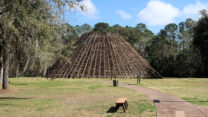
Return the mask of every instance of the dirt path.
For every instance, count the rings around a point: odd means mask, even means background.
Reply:
[[[200,106],[196,106],[179,98],[168,94],[160,91],[148,88],[141,87],[133,85],[129,85],[124,83],[119,83],[119,86],[122,86],[127,88],[132,89],[147,96],[148,98],[152,100],[155,105],[157,109],[157,117],[208,117],[208,107]],[[101,81],[107,83],[111,83],[113,82],[105,81]]]

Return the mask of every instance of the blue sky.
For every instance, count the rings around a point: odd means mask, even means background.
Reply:
[[[85,23],[89,24],[93,26],[97,23],[100,22],[106,22],[110,24],[111,26],[117,24],[124,26],[128,25],[129,26],[135,27],[137,23],[142,23],[146,24],[148,28],[156,34],[157,33],[167,24],[170,23],[177,23],[177,24],[182,21],[185,21],[185,19],[190,18],[196,20],[200,17],[199,12],[202,8],[208,10],[208,0],[83,0],[81,4],[85,5],[85,11],[78,10],[75,12],[68,13],[66,17],[67,17],[67,22],[68,22],[72,25],[81,25]]]

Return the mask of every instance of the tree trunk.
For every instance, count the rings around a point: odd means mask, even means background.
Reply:
[[[2,45],[0,45],[0,84],[2,84],[3,78],[3,52]]]
[[[3,56],[3,80],[2,89],[9,89],[9,54],[6,49]]]
[[[27,70],[30,60],[30,58],[28,56],[27,59],[26,64],[25,64],[23,69],[23,73]]]
[[[43,74],[43,75],[45,78],[47,74],[48,64],[47,59],[45,65],[45,66]]]
[[[0,58],[0,84],[2,84],[3,78],[3,63],[2,65],[3,60],[1,56]]]
[[[1,66],[0,73],[0,84],[4,83],[3,82],[3,66]]]
[[[15,72],[16,79],[19,75],[19,65],[16,65],[16,74]]]

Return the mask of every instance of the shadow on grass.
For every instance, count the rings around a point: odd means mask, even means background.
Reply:
[[[153,100],[153,103],[160,103],[160,100]]]
[[[130,85],[139,85],[136,83],[134,84],[127,84]]]
[[[30,84],[22,83],[16,83],[18,84],[14,83],[9,83],[12,85],[28,85]]]
[[[117,107],[113,106],[109,108],[107,112],[108,113],[113,113],[117,112],[116,108]]]
[[[26,98],[13,97],[0,97],[0,100],[5,100],[9,99],[14,100],[21,100],[28,99],[32,99],[32,97]]]
[[[0,103],[0,107],[3,106],[1,107],[6,106],[11,106],[13,104],[8,104]]]
[[[208,102],[208,101],[195,101],[189,100],[191,101],[160,101],[163,102]]]
[[[191,100],[187,101],[176,101],[166,100],[162,101],[158,100],[153,100],[153,103],[157,103],[166,102],[176,102],[180,103],[187,102],[197,102],[204,103],[202,102],[207,103],[208,101],[195,101]]]

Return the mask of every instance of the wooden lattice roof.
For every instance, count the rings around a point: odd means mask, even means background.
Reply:
[[[55,66],[53,69],[53,71],[49,71],[49,77],[64,77],[81,78],[79,77],[88,78],[135,78],[138,72],[142,73],[143,77],[148,78],[160,78],[160,74],[153,69],[131,46],[128,42],[126,42],[124,38],[117,34],[113,33],[102,33],[102,34],[93,32],[95,33],[89,33],[85,34],[79,39],[77,43],[77,47],[74,52],[71,58],[70,57],[71,63],[67,62],[65,64],[61,65],[57,65],[57,69]]]

